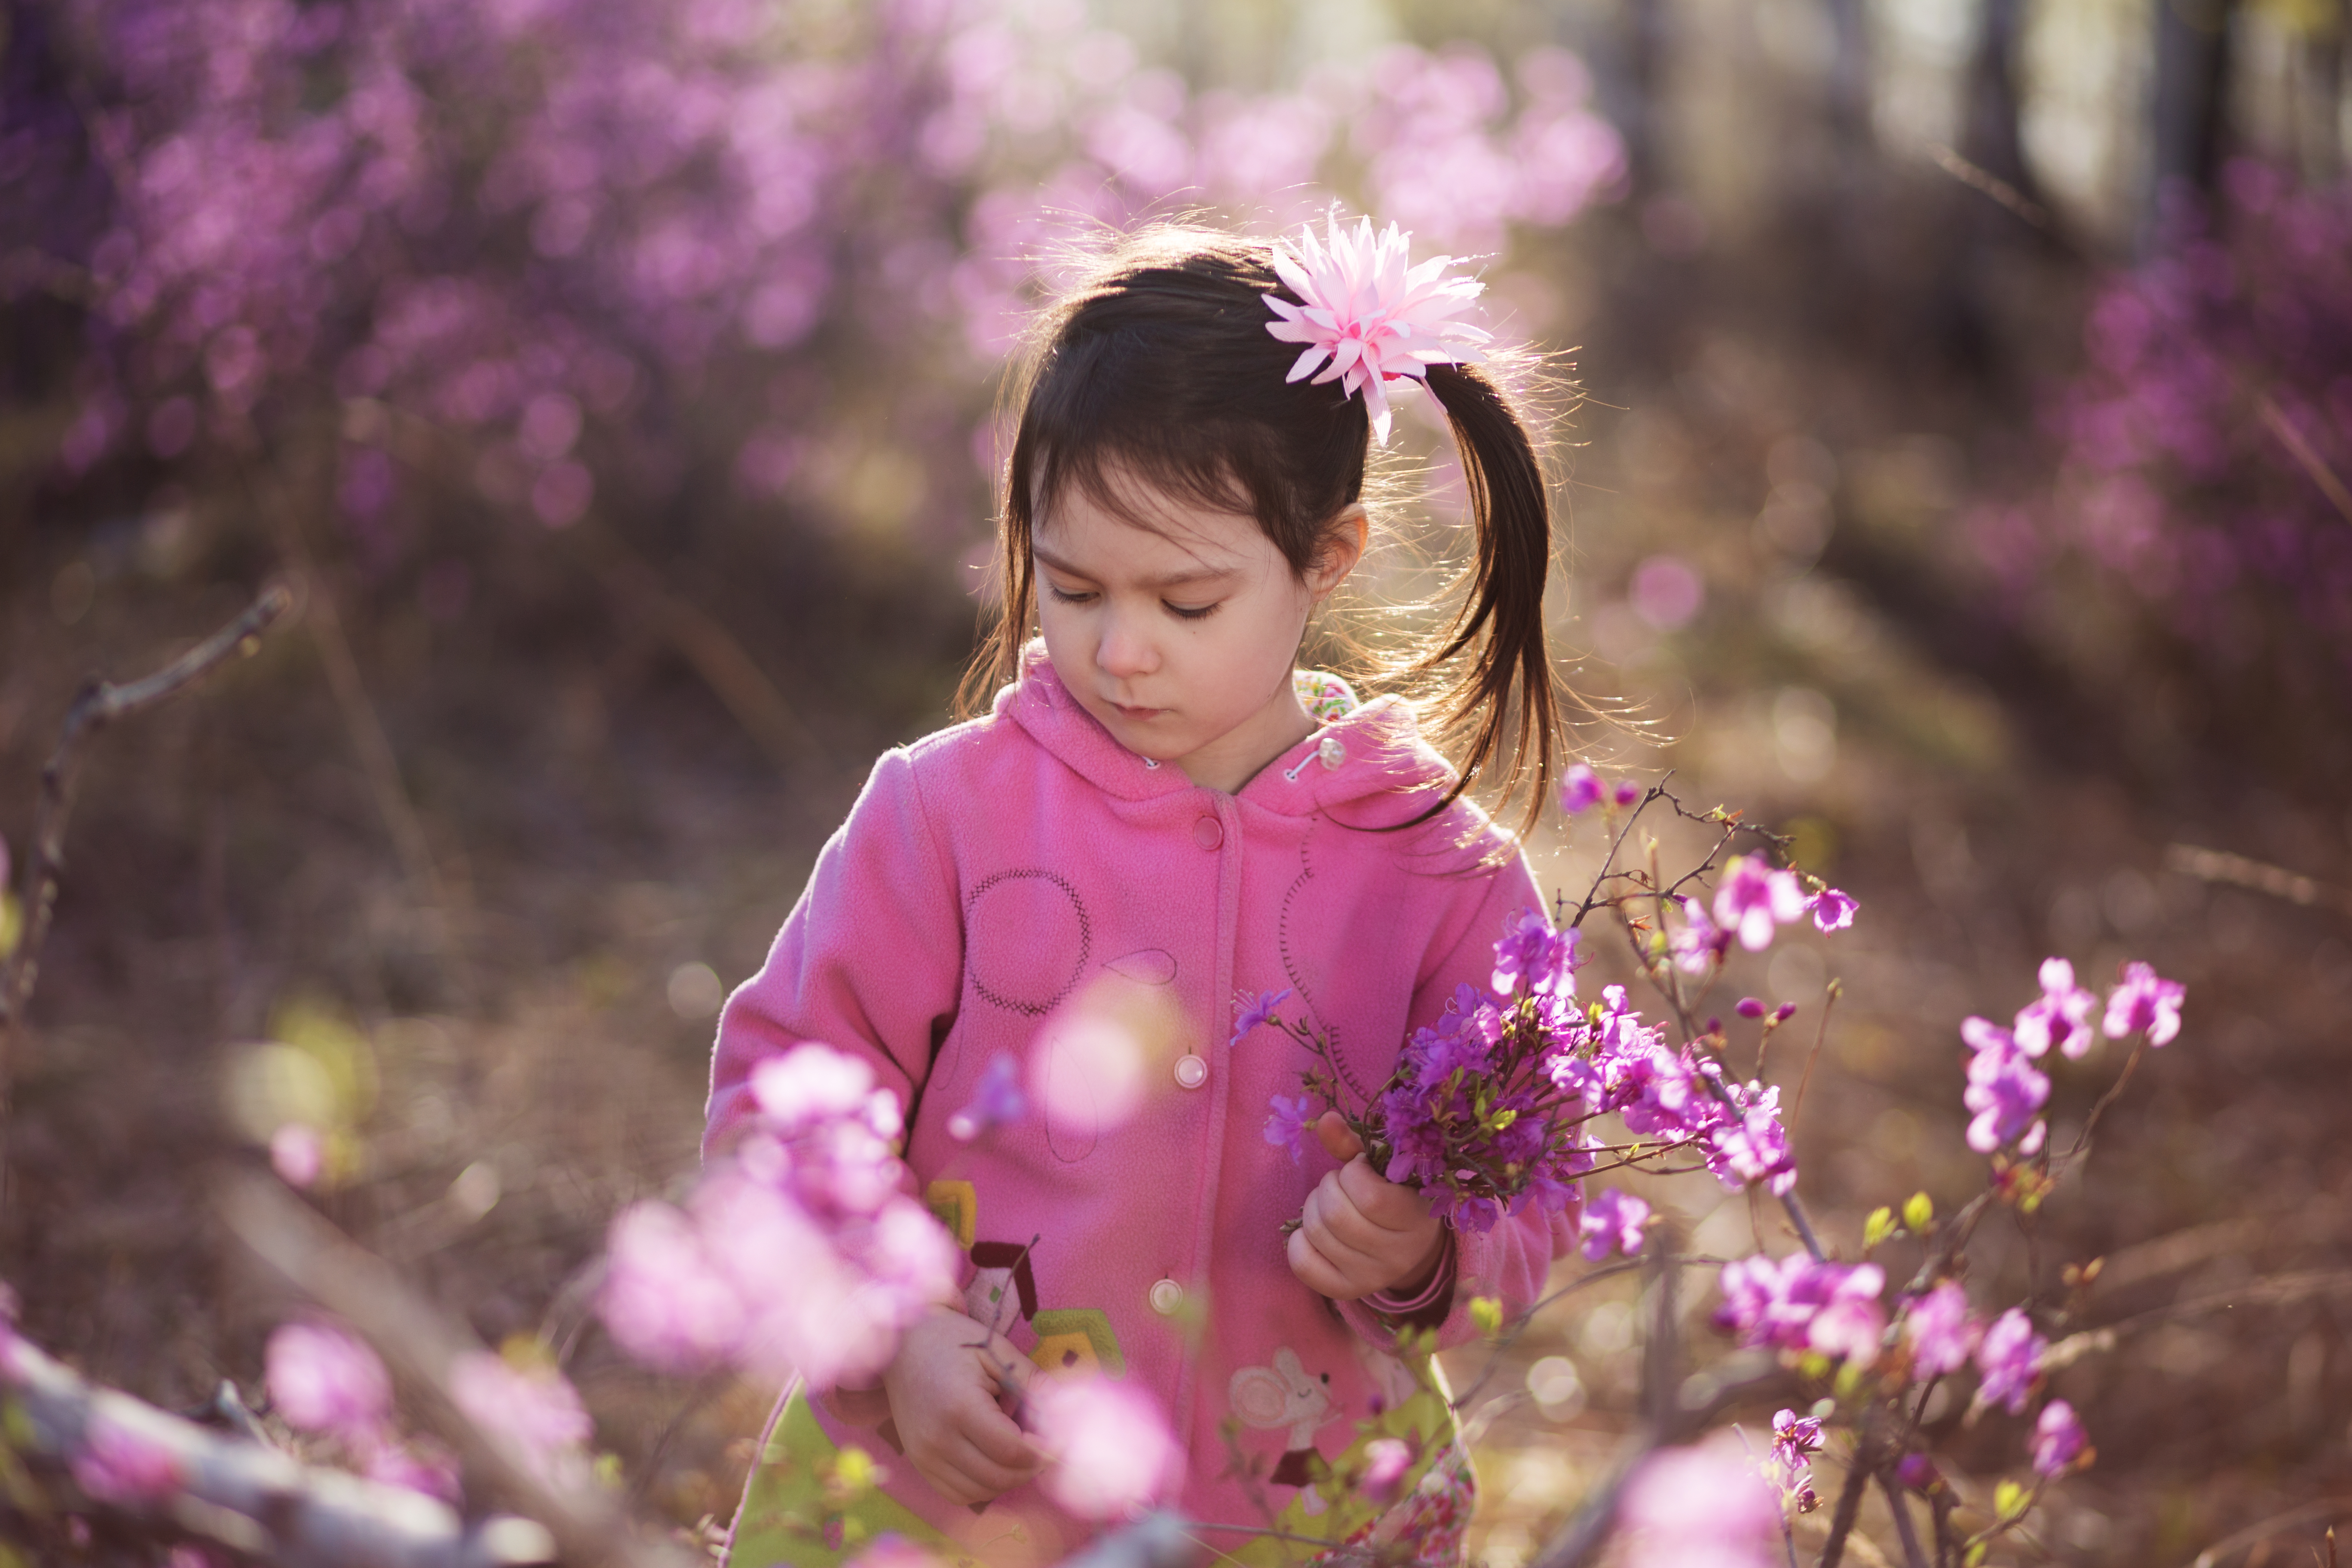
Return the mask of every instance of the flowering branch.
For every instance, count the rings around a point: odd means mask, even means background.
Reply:
[[[495,1516],[466,1523],[446,1504],[414,1490],[302,1464],[265,1442],[214,1431],[86,1380],[21,1339],[8,1335],[5,1379],[23,1422],[10,1427],[17,1450],[72,1471],[80,1489],[95,1506],[152,1521],[286,1568],[482,1568],[550,1561],[555,1543],[541,1525],[514,1516]]]
[[[234,1178],[220,1194],[220,1209],[230,1229],[261,1259],[298,1289],[353,1324],[404,1373],[437,1395],[437,1427],[494,1485],[547,1529],[567,1564],[614,1563],[627,1568],[683,1568],[688,1560],[672,1547],[640,1537],[608,1497],[551,1466],[519,1432],[490,1430],[467,1413],[454,1374],[473,1358],[489,1356],[467,1331],[424,1300],[386,1263],[351,1241],[309,1207],[266,1177]]]

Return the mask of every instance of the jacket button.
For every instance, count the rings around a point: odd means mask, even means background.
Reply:
[[[1162,1316],[1172,1316],[1182,1305],[1184,1291],[1175,1279],[1164,1278],[1155,1282],[1150,1289],[1148,1298],[1151,1310]]]
[[[1213,851],[1221,847],[1224,833],[1218,820],[1213,816],[1203,816],[1196,821],[1192,835],[1197,845],[1204,850]]]
[[[1180,1058],[1173,1066],[1173,1073],[1176,1082],[1185,1089],[1197,1089],[1204,1084],[1209,1075],[1208,1063],[1199,1055],[1188,1053]]]

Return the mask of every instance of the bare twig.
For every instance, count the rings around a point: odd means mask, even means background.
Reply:
[[[22,887],[24,924],[17,946],[0,973],[0,1024],[17,1020],[37,981],[38,954],[48,931],[62,867],[65,827],[73,805],[73,787],[81,762],[78,748],[84,738],[123,718],[132,717],[188,688],[268,630],[291,605],[290,595],[282,585],[272,584],[235,619],[152,676],[120,685],[97,679],[87,684],[70,707],[57,746],[43,771],[31,855],[26,865]]]
[[[316,648],[356,759],[411,887],[411,894],[438,948],[446,976],[463,1002],[477,994],[471,947],[461,931],[461,913],[436,859],[421,819],[402,779],[397,758],[380,712],[369,695],[329,583],[313,558],[297,509],[280,489],[273,473],[266,468],[251,474],[250,482],[273,515],[279,546],[301,602],[301,618]],[[250,447],[259,443],[248,427],[244,444]]]
[[[609,592],[629,605],[679,653],[782,774],[800,777],[824,752],[785,695],[726,626],[664,582],[658,573],[607,529],[586,535],[604,559],[598,569]]]
[[[97,679],[86,685],[69,709],[57,746],[44,768],[32,841],[22,880],[23,922],[17,944],[0,969],[0,1140],[4,1140],[12,1085],[12,1046],[37,980],[39,955],[50,928],[63,869],[66,825],[71,812],[83,742],[112,722],[138,714],[186,689],[236,653],[251,650],[257,639],[284,614],[292,601],[285,587],[273,584],[236,618],[160,670],[143,679],[121,685]],[[0,1203],[7,1191],[5,1142],[0,1142]]]
[[[2347,522],[2352,522],[2352,492],[2266,392],[2258,396],[2258,406],[2263,420]]]
[[[2055,234],[2047,210],[2023,195],[2013,184],[1962,156],[1949,145],[1937,144],[1929,148],[1929,155],[1940,169],[1965,185],[1982,194],[2032,226],[2046,233]]]
[[[94,1424],[110,1428],[168,1458],[178,1484],[172,1496],[145,1505],[92,1500],[93,1504],[143,1518],[158,1519],[253,1557],[298,1568],[476,1568],[550,1562],[556,1543],[541,1525],[508,1515],[465,1524],[447,1505],[422,1494],[333,1470],[306,1467],[280,1450],[244,1437],[205,1428],[121,1393],[92,1384],[19,1338],[10,1351],[13,1395],[25,1418],[11,1433],[35,1455],[59,1466],[82,1448]]]
[[[1891,1474],[1880,1471],[1878,1479],[1894,1520],[1908,1568],[1928,1568],[1909,1508],[1899,1484]]]
[[[510,1436],[485,1431],[460,1413],[449,1396],[450,1373],[461,1355],[488,1352],[467,1330],[422,1299],[385,1262],[360,1247],[303,1204],[263,1176],[241,1176],[226,1183],[219,1204],[230,1228],[251,1250],[297,1289],[355,1325],[404,1375],[437,1394],[436,1426],[520,1511],[546,1525],[569,1565],[621,1564],[627,1568],[683,1568],[687,1560],[672,1546],[640,1536],[607,1495],[586,1488],[559,1484],[547,1477]]]
[[[2352,890],[2318,881],[2307,876],[2236,854],[2177,842],[2167,847],[2164,861],[2168,869],[2204,881],[2244,887],[2305,907],[2320,906],[2352,913]]]

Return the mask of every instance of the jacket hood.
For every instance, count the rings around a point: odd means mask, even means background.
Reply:
[[[1235,798],[1280,815],[1304,816],[1379,796],[1394,800],[1394,809],[1375,814],[1381,819],[1402,821],[1434,803],[1454,782],[1455,772],[1423,738],[1410,705],[1392,695],[1353,706],[1270,762],[1238,792]],[[1176,764],[1151,763],[1125,748],[1066,690],[1045,655],[1042,639],[1033,639],[1024,649],[1021,677],[997,693],[992,710],[999,720],[1009,718],[1058,761],[1097,787],[1118,798],[1142,800],[1199,789]],[[1352,694],[1334,678],[1322,678],[1352,702]]]

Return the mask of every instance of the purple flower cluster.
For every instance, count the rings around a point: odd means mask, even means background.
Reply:
[[[1482,48],[1391,46],[1360,68],[1315,68],[1265,92],[1208,89],[1142,58],[1127,36],[1062,10],[977,0],[827,9],[688,0],[623,5],[359,0],[318,8],[273,0],[89,0],[75,12],[73,80],[16,115],[0,193],[43,228],[37,248],[67,259],[92,294],[88,363],[58,379],[90,389],[58,455],[72,476],[119,452],[169,461],[252,425],[293,434],[272,417],[323,378],[347,411],[326,452],[342,522],[364,564],[386,572],[419,542],[394,426],[426,420],[485,500],[551,528],[572,526],[605,493],[675,489],[680,471],[730,470],[744,492],[872,510],[835,449],[916,468],[886,522],[953,530],[968,510],[981,384],[1029,313],[1040,257],[1090,229],[1198,201],[1286,223],[1320,212],[1344,177],[1365,205],[1442,250],[1500,252],[1507,224],[1555,227],[1622,188],[1625,154],[1577,57],[1555,47],[1516,52],[1508,74]],[[843,363],[908,391],[908,438],[890,447],[829,417],[828,372]]]
[[[1692,1148],[1728,1187],[1764,1184],[1777,1194],[1790,1190],[1796,1174],[1773,1088],[1728,1080],[1717,1061],[1696,1045],[1677,1049],[1630,1008],[1622,986],[1607,987],[1600,1003],[1578,1005],[1574,976],[1580,961],[1576,931],[1555,931],[1538,910],[1508,918],[1496,949],[1490,993],[1462,985],[1436,1024],[1419,1029],[1405,1047],[1391,1080],[1355,1128],[1388,1180],[1417,1186],[1430,1196],[1433,1211],[1461,1228],[1483,1231],[1532,1200],[1547,1212],[1565,1212],[1580,1180],[1599,1165],[1599,1151],[1581,1129],[1594,1118],[1615,1113],[1649,1153]],[[1308,1072],[1305,1096],[1274,1096],[1265,1138],[1301,1154],[1308,1130],[1326,1109],[1339,1110],[1328,1072]],[[1613,1196],[1591,1245],[1639,1247],[1640,1200]],[[1279,1026],[1321,1056],[1321,1038],[1297,1026]]]
[[[1683,921],[1668,937],[1668,951],[1676,966],[1690,975],[1708,976],[1723,963],[1735,941],[1747,951],[1760,951],[1770,944],[1779,926],[1793,923],[1810,914],[1817,929],[1825,934],[1850,927],[1859,906],[1856,900],[1840,889],[1824,886],[1808,895],[1795,872],[1775,868],[1760,857],[1734,857],[1727,863],[1710,907],[1693,897],[1678,900]]]
[[[1643,788],[1632,779],[1620,779],[1613,784],[1605,784],[1591,766],[1580,763],[1571,765],[1565,773],[1559,789],[1559,804],[1564,814],[1572,817],[1596,806],[1617,810],[1632,806],[1642,800]]]
[[[1801,1512],[1810,1512],[1819,1502],[1811,1482],[1811,1458],[1822,1446],[1822,1420],[1813,1416],[1798,1416],[1793,1409],[1778,1410],[1772,1420],[1773,1441],[1766,1473],[1781,1492],[1785,1504]]]
[[[819,1386],[870,1373],[887,1362],[903,1327],[929,1302],[952,1296],[957,1249],[933,1216],[903,1190],[903,1169],[893,1150],[901,1129],[900,1108],[863,1061],[811,1043],[761,1065],[751,1079],[758,1117],[730,1159],[712,1167],[683,1209],[655,1201],[625,1210],[614,1226],[600,1310],[623,1348],[652,1364],[682,1372],[724,1363],[772,1376],[795,1369]]]
[[[1960,1033],[1971,1050],[1963,1100],[1973,1115],[1967,1136],[1971,1148],[1988,1153],[2010,1144],[2028,1158],[2040,1151],[2047,1131],[2039,1113],[2052,1091],[2049,1078],[2032,1064],[2055,1047],[2066,1058],[2085,1056],[2095,1040],[2091,1018],[2100,1011],[2097,996],[2077,984],[2071,963],[2054,956],[2044,961],[2038,974],[2043,994],[2019,1011],[2007,1030],[1976,1016],[1964,1019]],[[2119,982],[2105,1005],[2101,1027],[2111,1039],[2143,1031],[2151,1046],[2161,1047],[2178,1035],[2184,986],[2158,975],[2149,964],[2133,960],[2123,966]]]
[[[1742,1344],[1797,1352],[1813,1351],[1865,1364],[1875,1359],[1887,1320],[1877,1301],[1885,1283],[1883,1270],[1875,1264],[1843,1265],[1817,1261],[1800,1252],[1778,1260],[1760,1255],[1725,1265],[1719,1283],[1723,1300],[1715,1315],[1716,1325],[1736,1335]]]
[[[2352,679],[2352,539],[2330,493],[2330,477],[2352,474],[2352,185],[2303,186],[2285,170],[2247,159],[2223,170],[2221,211],[2208,213],[2175,198],[2165,242],[2140,268],[2111,277],[2086,317],[2084,372],[2046,413],[2063,451],[2054,495],[2040,509],[1984,508],[1969,527],[1984,564],[2029,608],[2053,616],[2077,612],[2074,603],[2036,602],[2060,554],[2083,559],[2217,673],[2241,680],[2264,664],[2298,664],[2288,689],[2316,677],[2337,684]]]

